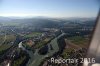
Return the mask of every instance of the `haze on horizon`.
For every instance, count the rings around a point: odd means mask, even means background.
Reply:
[[[97,0],[0,0],[0,16],[7,17],[30,17],[39,16],[54,17],[96,17],[98,13],[99,9],[99,4]]]

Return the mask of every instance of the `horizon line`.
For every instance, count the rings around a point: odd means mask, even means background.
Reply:
[[[60,17],[57,17],[53,16],[55,17],[51,16],[4,16],[0,15],[0,17],[5,17],[6,19],[6,17],[10,18],[8,17],[12,18],[10,17],[15,18],[32,18],[39,17],[44,18],[42,17],[47,18],[96,18],[98,16],[94,16],[88,17],[90,16],[86,17],[88,16],[85,17],[81,16],[77,16],[69,17],[71,16],[67,17],[62,17],[64,16]]]

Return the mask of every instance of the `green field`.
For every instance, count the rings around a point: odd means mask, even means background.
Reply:
[[[1,45],[0,48],[0,55],[1,55],[12,46],[8,44],[3,44],[5,45]]]
[[[16,37],[13,35],[7,35],[5,36],[0,36],[0,54],[3,54],[6,50],[12,46],[10,43],[10,42],[14,41]]]
[[[72,36],[74,37],[70,37],[66,38],[68,39],[73,43],[79,45],[79,44],[83,44],[88,41],[88,40],[83,37],[79,36]]]
[[[6,37],[6,41],[13,41],[17,38],[13,35],[7,35]]]
[[[35,45],[35,48],[38,48],[36,49],[40,48],[45,45],[49,43],[52,39],[53,38],[47,38],[39,42]]]
[[[67,39],[74,44],[80,47],[87,48],[88,48],[89,44],[89,38],[87,38],[80,36],[74,36],[72,37],[68,37]]]
[[[37,36],[43,34],[40,32],[34,32],[29,34],[28,34],[23,37],[28,38],[30,38],[34,36]]]
[[[17,38],[13,35],[4,35],[6,36],[2,35],[4,36],[0,36],[0,44],[8,44],[8,43],[13,41]]]
[[[5,39],[5,36],[3,35],[4,36],[0,35],[0,44],[2,44]]]
[[[5,45],[1,45],[0,48],[0,52],[3,50],[5,50],[11,47],[11,45],[6,44],[8,45],[3,44]]]

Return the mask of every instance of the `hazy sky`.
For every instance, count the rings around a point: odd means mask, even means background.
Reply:
[[[21,17],[26,16],[41,16],[56,17],[93,17],[97,16],[97,15],[99,8],[99,2],[96,0],[0,0],[0,16],[18,16],[16,17],[21,16]]]

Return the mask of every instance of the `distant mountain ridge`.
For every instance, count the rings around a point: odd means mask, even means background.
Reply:
[[[72,23],[72,24],[77,23],[77,24],[80,23],[89,22],[90,23],[91,21],[91,24],[94,24],[95,18],[52,18],[46,17],[42,17],[38,16],[40,17],[33,17],[27,18],[13,17],[0,17],[0,23],[4,25],[8,25],[21,26],[28,26],[41,27],[57,27],[55,28],[60,27],[67,24]]]

